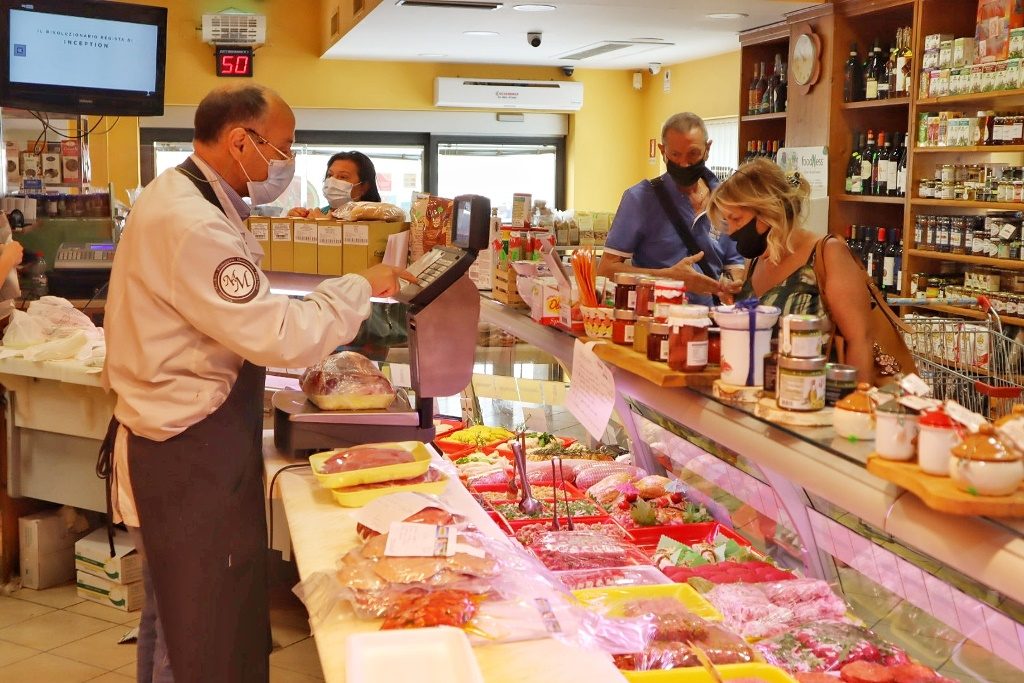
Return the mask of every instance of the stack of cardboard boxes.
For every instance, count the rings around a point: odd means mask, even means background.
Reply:
[[[68,582],[75,577],[75,543],[88,532],[88,525],[84,530],[76,531],[74,525],[69,525],[69,519],[58,510],[50,510],[41,512],[19,517],[19,545],[22,585],[26,588],[40,590]]]
[[[79,189],[90,182],[90,168],[87,149],[82,140],[69,139],[57,142],[41,142],[29,141],[24,149],[20,149],[17,142],[9,141],[5,142],[7,184],[10,191],[15,191],[19,188],[40,190],[45,187],[66,186]]]
[[[370,221],[344,223],[329,219],[310,219],[279,217],[274,218],[253,216],[248,219],[248,228],[264,250],[263,271],[302,273],[335,276],[362,271],[371,266],[382,262],[389,237],[409,229],[409,223],[396,222]]]
[[[126,531],[117,530],[114,541],[115,556],[111,558],[106,528],[100,528],[75,543],[74,565],[77,572],[77,594],[82,598],[125,611],[135,611],[143,606],[145,598],[141,556],[137,553]]]

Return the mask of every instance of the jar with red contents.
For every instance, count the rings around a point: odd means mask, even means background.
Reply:
[[[614,312],[614,317],[612,331],[612,339],[613,343],[625,346],[630,346],[633,344],[636,318],[634,311],[617,309]]]
[[[717,327],[712,327],[708,328],[709,335],[708,358],[708,365],[720,365],[721,357],[721,330]]]
[[[711,324],[708,307],[697,305],[672,306],[672,316],[668,323],[670,328],[668,365],[672,370],[682,372],[698,372],[704,370],[708,364],[709,335],[708,330]]]
[[[657,322],[666,322],[669,317],[669,306],[686,304],[686,286],[682,280],[659,279],[655,281],[654,296],[654,316]]]
[[[668,362],[670,344],[669,340],[670,334],[670,328],[668,324],[654,322],[650,327],[647,339],[647,357],[649,361],[664,362]]]
[[[635,310],[638,317],[650,317],[653,313],[655,282],[655,278],[639,276],[636,285],[636,301]]]
[[[615,310],[636,311],[638,275],[631,273],[619,272],[614,275],[613,280],[615,285],[614,300],[614,306]]]

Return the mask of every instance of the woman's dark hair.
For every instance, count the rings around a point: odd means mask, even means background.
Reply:
[[[328,159],[325,178],[330,176],[329,170],[335,161],[344,160],[352,161],[356,165],[360,182],[367,184],[367,189],[358,201],[381,202],[382,200],[377,185],[375,166],[367,155],[357,151],[335,153]]]

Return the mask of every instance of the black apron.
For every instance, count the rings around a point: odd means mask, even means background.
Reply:
[[[128,432],[128,466],[146,554],[174,678],[179,683],[256,683],[269,680],[270,627],[267,588],[266,548],[267,538],[262,452],[263,396],[266,370],[245,361],[225,402],[212,414],[170,439],[159,443]],[[199,180],[203,175],[190,158],[178,168],[189,177],[207,200],[221,208],[209,184]],[[117,429],[116,418],[111,421],[97,470],[108,475],[112,467],[113,436]]]

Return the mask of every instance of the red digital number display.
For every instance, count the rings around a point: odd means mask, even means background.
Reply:
[[[218,51],[217,56],[217,76],[230,77],[251,77],[253,74],[253,56],[251,51]]]

